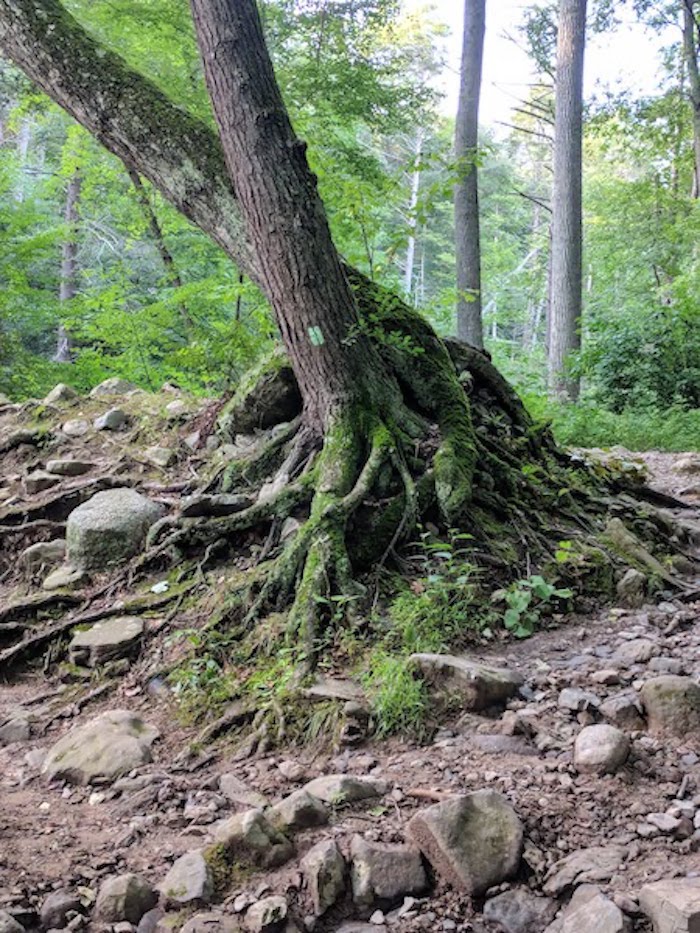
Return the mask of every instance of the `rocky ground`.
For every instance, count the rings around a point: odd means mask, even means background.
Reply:
[[[223,735],[214,743],[198,742],[199,727],[186,724],[163,672],[179,649],[175,631],[193,622],[173,580],[155,574],[134,592],[102,560],[136,539],[206,479],[228,455],[209,436],[211,406],[194,404],[173,390],[150,396],[110,382],[86,400],[61,391],[40,404],[0,405],[0,675],[0,933],[52,929],[292,931],[505,931],[511,933],[609,933],[639,931],[691,933],[700,927],[700,598],[663,592],[653,604],[614,608],[570,620],[522,642],[500,643],[461,660],[427,655],[415,663],[453,710],[428,745],[371,739],[352,746],[281,747],[246,758]],[[643,457],[659,490],[698,503],[698,456],[650,454]],[[317,692],[362,720],[364,702],[359,686],[333,676],[320,681]],[[699,517],[692,507],[681,514],[700,544]],[[63,641],[35,639],[64,625]],[[215,568],[208,585],[226,582]]]

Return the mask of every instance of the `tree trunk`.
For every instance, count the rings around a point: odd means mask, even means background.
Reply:
[[[688,95],[692,110],[694,170],[691,196],[696,199],[700,196],[700,70],[698,60],[698,24],[696,18],[699,12],[697,0],[682,0],[683,12],[683,56],[688,76]]]
[[[580,324],[582,305],[582,133],[583,75],[585,40],[586,0],[560,0],[558,30],[555,113],[554,172],[552,207],[552,254],[549,359],[549,387],[551,395],[572,400],[579,396],[579,380],[567,374],[567,364],[571,354],[581,347]]]
[[[62,244],[59,298],[61,304],[71,301],[76,295],[77,291],[78,265],[77,261],[78,245],[79,206],[82,183],[80,172],[76,168],[69,181],[66,196],[64,219],[67,230],[66,236]],[[71,362],[72,353],[70,336],[63,322],[58,326],[57,345],[53,360],[64,363]]]
[[[412,299],[415,258],[417,222],[416,212],[418,203],[421,177],[421,161],[423,145],[423,130],[419,128],[416,137],[416,143],[411,180],[411,189],[408,214],[409,220],[409,235],[407,245],[406,262],[404,276],[404,293],[409,301]]]
[[[485,27],[485,0],[465,0],[463,44],[459,102],[455,133],[455,156],[458,176],[454,191],[457,294],[457,334],[460,339],[477,348],[483,348],[480,231],[477,164],[478,122]]]

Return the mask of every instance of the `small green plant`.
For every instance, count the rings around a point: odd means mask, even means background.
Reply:
[[[425,737],[427,730],[427,717],[430,706],[427,688],[423,680],[416,677],[407,658],[390,654],[379,649],[372,658],[369,672],[365,677],[365,685],[372,700],[373,711],[376,719],[376,734],[381,737],[396,734],[420,739]]]
[[[533,634],[543,613],[552,609],[553,603],[570,599],[573,595],[573,590],[566,588],[558,588],[538,575],[533,575],[525,579],[519,580],[506,589],[497,591],[492,596],[492,602],[503,602],[507,607],[503,616],[504,627],[518,638],[527,638]],[[562,549],[562,555],[568,550]]]

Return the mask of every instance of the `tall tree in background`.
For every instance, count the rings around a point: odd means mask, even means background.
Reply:
[[[479,349],[483,348],[480,230],[477,163],[478,123],[485,28],[485,0],[465,0],[462,58],[459,102],[455,133],[455,154],[458,176],[455,188],[455,236],[457,283],[457,334],[460,339]]]
[[[79,208],[82,180],[79,168],[76,167],[69,180],[66,195],[64,220],[66,227],[66,234],[62,244],[59,295],[59,300],[63,304],[72,300],[77,295],[78,267],[78,240]],[[70,362],[72,357],[70,334],[62,321],[58,329],[56,352],[53,359],[57,362]]]
[[[700,30],[698,20],[700,13],[700,4],[695,0],[682,0],[683,32],[683,56],[688,78],[688,95],[692,110],[694,173],[692,192],[694,198],[700,198],[700,93],[699,34]]]
[[[567,362],[571,353],[581,348],[580,323],[582,307],[582,136],[583,80],[586,23],[586,0],[560,0],[557,43],[553,196],[552,201],[551,289],[549,333],[548,370],[549,389],[552,395],[573,400],[579,396],[579,380],[567,373]]]

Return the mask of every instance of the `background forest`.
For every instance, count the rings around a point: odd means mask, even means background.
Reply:
[[[584,388],[577,404],[554,403],[545,396],[552,144],[554,9],[534,5],[514,39],[537,61],[540,77],[525,100],[516,102],[511,125],[494,137],[484,130],[479,151],[484,326],[488,350],[537,415],[551,417],[560,440],[567,443],[684,449],[700,446],[700,206],[694,188],[692,79],[680,41],[665,48],[663,79],[654,97],[608,96],[586,107],[584,146],[584,289],[583,350],[570,362]],[[17,400],[42,396],[60,380],[84,391],[109,376],[121,376],[151,390],[169,381],[201,396],[227,393],[274,338],[274,324],[261,294],[206,237],[187,223],[151,186],[107,152],[7,63],[0,71],[0,391]],[[299,134],[312,142],[309,153],[340,249],[351,264],[407,295],[442,334],[453,333],[456,296],[452,191],[455,183],[454,120],[445,116],[434,79],[444,66],[445,26],[429,6],[409,13],[398,0],[269,0],[261,6],[277,72]],[[158,0],[69,0],[68,8],[182,105],[211,120],[187,5]],[[682,3],[638,4],[638,13],[653,30],[679,19]],[[592,25],[613,30],[610,10]]]

